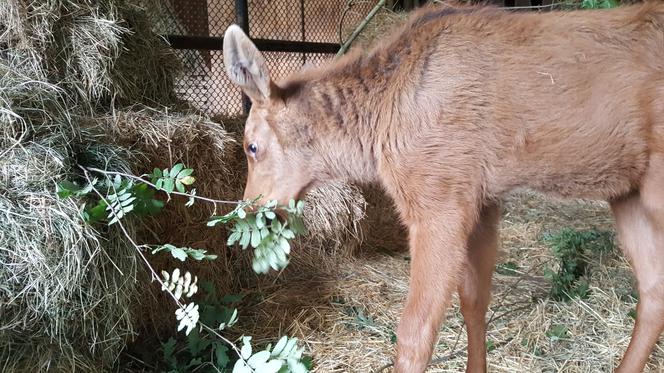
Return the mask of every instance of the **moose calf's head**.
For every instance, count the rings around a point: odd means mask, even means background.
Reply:
[[[312,138],[307,138],[310,128],[311,119],[296,103],[296,88],[279,86],[271,80],[264,58],[253,43],[237,25],[232,25],[225,31],[223,46],[224,63],[228,77],[252,100],[252,107],[245,125],[243,146],[248,162],[248,176],[243,199],[252,199],[262,195],[261,203],[274,199],[285,205],[291,199],[299,199],[314,183]]]

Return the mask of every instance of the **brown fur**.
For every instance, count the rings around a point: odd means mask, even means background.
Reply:
[[[268,199],[297,198],[313,186],[340,179],[363,183],[379,182],[393,199],[408,230],[412,257],[410,290],[398,332],[396,372],[423,372],[453,291],[458,290],[469,336],[468,372],[486,371],[484,321],[496,248],[497,203],[502,195],[516,188],[529,188],[557,196],[609,200],[613,206],[625,253],[635,269],[641,295],[633,338],[618,371],[640,372],[664,326],[664,163],[664,3],[649,3],[612,10],[516,14],[488,8],[429,7],[417,12],[385,42],[366,54],[358,50],[325,68],[310,69],[278,83],[272,82],[259,52],[237,27],[230,27],[225,36],[224,56],[228,74],[252,99],[254,104],[245,128],[245,147],[254,142],[259,148],[255,156],[248,151],[249,171],[245,199],[262,194]]]

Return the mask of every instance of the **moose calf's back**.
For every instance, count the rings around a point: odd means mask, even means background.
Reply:
[[[466,14],[461,10],[406,31],[398,37],[411,37],[413,47],[391,50],[388,46],[382,53],[395,53],[404,65],[409,57],[423,62],[417,63],[419,76],[409,88],[412,92],[409,105],[413,110],[401,109],[403,117],[418,113],[431,113],[433,106],[438,108],[436,114],[415,114],[410,126],[425,126],[422,137],[442,147],[454,148],[457,154],[440,153],[448,157],[472,155],[475,159],[466,162],[484,165],[485,189],[489,194],[498,195],[510,189],[523,186],[564,196],[606,199],[623,195],[636,187],[648,164],[648,156],[653,149],[664,150],[664,3],[606,11],[592,11],[525,15],[483,10]],[[418,47],[417,43],[427,42],[434,47]],[[428,126],[421,123],[436,120],[438,125]],[[459,148],[472,149],[458,153]],[[410,50],[422,51],[420,55]]]

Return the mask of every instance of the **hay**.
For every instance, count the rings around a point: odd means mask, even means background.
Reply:
[[[385,7],[379,10],[374,17],[359,34],[352,45],[353,49],[359,48],[365,50],[370,50],[371,46],[383,39],[396,27],[406,20],[408,13],[406,12],[397,12]],[[343,39],[344,41],[357,26],[354,24],[344,24],[342,28],[342,35],[347,35]]]
[[[307,242],[302,249],[309,249],[313,246],[323,248],[328,252],[334,252],[341,248],[346,254],[351,254],[361,243],[363,238],[361,223],[365,216],[366,204],[364,197],[359,188],[343,183],[334,183],[314,190],[307,194],[304,215],[305,223],[307,227],[308,234],[306,238]]]
[[[61,201],[54,195],[55,183],[70,175],[71,169],[73,130],[67,118],[51,109],[63,104],[48,94],[57,91],[48,83],[33,76],[21,75],[28,90],[35,90],[16,100],[3,100],[4,119],[2,125],[5,132],[2,143],[0,163],[2,178],[0,185],[0,266],[2,329],[0,336],[0,360],[5,371],[35,371],[49,367],[66,370],[95,367],[114,361],[126,338],[133,333],[129,317],[123,309],[129,304],[135,262],[122,240],[112,231],[101,234],[88,227],[80,220],[77,205],[70,201]],[[44,91],[53,101],[41,101]]]
[[[0,183],[0,310],[3,319],[0,328],[0,365],[3,371],[98,371],[112,366],[126,342],[135,335],[133,316],[127,311],[135,300],[136,259],[132,248],[118,231],[108,228],[92,229],[79,218],[79,205],[70,200],[59,200],[54,193],[58,181],[76,179],[77,163],[127,172],[131,167],[129,154],[119,146],[100,141],[99,135],[84,128],[97,113],[108,111],[112,101],[166,99],[173,92],[168,90],[175,64],[157,67],[143,80],[139,79],[141,71],[134,66],[134,74],[118,72],[117,67],[140,61],[152,67],[165,62],[166,53],[147,55],[148,46],[165,50],[165,44],[154,34],[140,35],[128,30],[130,20],[132,30],[147,29],[147,21],[136,6],[124,2],[52,1],[25,1],[10,0],[0,3]],[[141,45],[145,49],[128,51],[127,45]],[[130,85],[117,79],[118,75],[132,80]],[[150,79],[156,81],[138,87]]]
[[[146,272],[137,266],[134,250],[116,229],[103,227],[95,230],[80,220],[76,201],[56,199],[54,193],[57,182],[78,178],[78,165],[138,173],[182,162],[196,170],[198,194],[220,199],[240,198],[246,173],[246,160],[237,142],[240,126],[236,123],[219,124],[192,110],[175,112],[163,105],[181,105],[174,101],[173,84],[179,66],[160,38],[152,33],[141,7],[126,1],[45,0],[21,1],[14,0],[0,4],[0,165],[3,175],[0,185],[0,311],[3,316],[0,335],[0,364],[4,371],[96,371],[109,369],[117,360],[120,352],[139,330],[162,341],[175,332],[170,300],[155,286],[136,286],[137,281],[149,282]],[[208,228],[204,224],[215,208],[200,203],[189,209],[176,200],[162,215],[137,225],[129,235],[149,244],[168,243],[205,248],[220,254],[217,262],[189,267],[204,279],[213,280],[219,293],[234,293],[280,280],[279,275],[258,278],[250,270],[248,253],[226,248],[226,231]],[[335,185],[312,192],[307,210],[310,234],[299,241],[290,271],[281,275],[285,278],[306,268],[318,268],[348,254],[359,245],[365,203],[358,189],[345,185]],[[187,267],[164,256],[154,256],[151,263],[158,268]]]

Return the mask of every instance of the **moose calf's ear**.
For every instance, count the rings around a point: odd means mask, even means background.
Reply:
[[[229,78],[233,83],[237,85],[254,101],[261,101],[270,98],[270,79],[265,60],[260,52],[249,38],[239,26],[234,24],[229,26],[225,33],[223,43],[223,55],[226,71]]]

